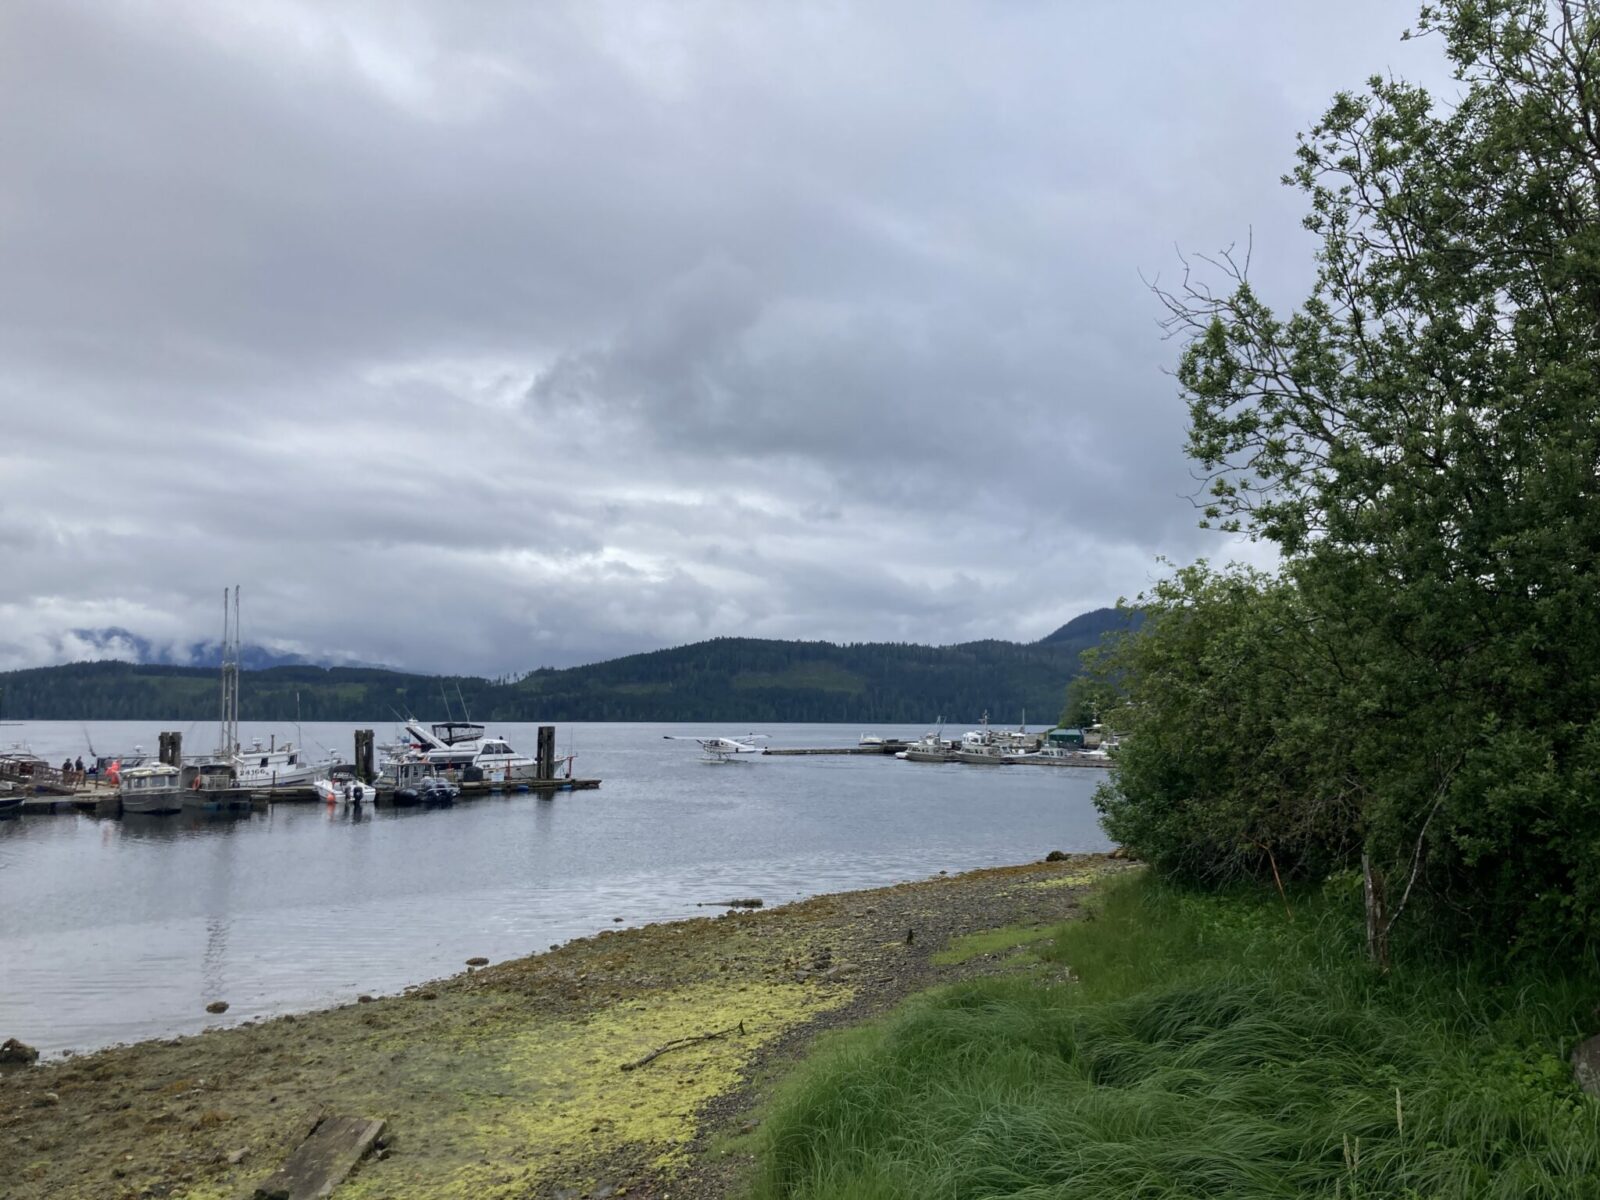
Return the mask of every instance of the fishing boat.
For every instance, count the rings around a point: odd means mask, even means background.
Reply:
[[[963,733],[957,752],[958,762],[976,765],[1001,765],[1010,748],[995,730],[990,729],[987,711],[982,714],[980,729]]]
[[[309,759],[302,749],[289,742],[279,745],[274,737],[266,747],[257,737],[249,749],[238,749],[231,757],[237,771],[240,786],[250,790],[309,787],[321,775],[327,774],[331,763]]]
[[[146,815],[178,814],[184,807],[184,787],[180,768],[167,764],[157,763],[121,771],[118,795],[123,814]]]
[[[964,734],[958,752],[958,761],[978,765],[1003,765],[1011,758],[1037,749],[1039,744],[1037,735],[1030,736],[1026,729],[1025,713],[1016,731],[995,729],[990,726],[987,712],[985,712],[979,729]]]
[[[186,811],[221,812],[250,808],[249,788],[241,782],[236,764],[219,756],[185,765],[182,770],[183,791],[182,795],[183,807]]]
[[[896,753],[896,757],[909,761],[942,763],[956,761],[956,754],[951,742],[944,738],[942,724],[938,729],[928,731],[917,741],[908,745],[905,750]]]
[[[216,750],[203,762],[231,764],[235,775],[234,789],[246,791],[309,788],[315,779],[327,773],[332,762],[310,760],[303,749],[286,740],[280,744],[274,735],[265,746],[257,737],[247,750],[241,746],[239,734],[239,705],[241,645],[239,631],[239,589],[236,584],[230,597],[228,590],[224,589],[219,742]]]

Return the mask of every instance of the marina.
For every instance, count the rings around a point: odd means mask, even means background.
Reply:
[[[0,1036],[16,1036],[48,1054],[181,1033],[388,993],[457,971],[469,956],[497,961],[610,929],[712,914],[700,905],[728,896],[761,897],[769,907],[802,897],[1042,858],[1049,851],[1109,850],[1092,804],[1095,773],[963,768],[927,771],[884,754],[743,756],[738,766],[708,765],[693,745],[663,738],[719,730],[672,725],[576,723],[559,729],[561,757],[576,759],[572,792],[466,790],[451,808],[337,804],[262,797],[243,810],[107,819],[79,809],[99,793],[29,798],[55,811],[0,820],[0,960],[8,964],[0,1001]],[[87,748],[78,722],[33,722],[10,732],[56,763]],[[860,729],[821,725],[766,725],[771,748],[849,747]],[[155,731],[144,723],[96,722],[86,732],[97,748],[155,744]],[[306,722],[297,741],[316,749],[354,746],[352,725]],[[537,746],[538,727],[513,723],[490,727],[512,746]],[[242,722],[243,739],[271,741],[272,725]],[[913,742],[921,728],[882,730]],[[205,1011],[218,999],[230,1005],[223,1015]]]

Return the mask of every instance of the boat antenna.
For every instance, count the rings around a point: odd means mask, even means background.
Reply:
[[[445,689],[443,679],[440,680],[441,698],[444,705],[447,722],[453,719],[448,701],[448,697]]]
[[[470,723],[471,720],[470,713],[461,690],[459,680],[456,680],[455,686],[463,713],[464,720]]]

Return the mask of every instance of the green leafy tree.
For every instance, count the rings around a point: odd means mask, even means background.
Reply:
[[[1106,704],[1105,718],[1123,738],[1116,775],[1097,794],[1107,831],[1166,873],[1200,883],[1221,883],[1240,878],[1319,878],[1352,861],[1359,852],[1357,800],[1337,768],[1351,731],[1331,717],[1341,683],[1330,671],[1298,587],[1244,568],[1215,573],[1202,563],[1181,569],[1139,599],[1146,619],[1141,629],[1085,656],[1085,682]]]
[[[1309,199],[1306,227],[1321,237],[1313,293],[1287,318],[1279,318],[1250,287],[1247,259],[1217,257],[1209,284],[1193,273],[1166,299],[1172,328],[1187,342],[1177,373],[1191,413],[1190,453],[1206,474],[1206,520],[1277,544],[1306,629],[1331,669],[1354,673],[1353,685],[1330,691],[1359,733],[1341,753],[1321,763],[1321,794],[1343,780],[1361,847],[1373,953],[1386,960],[1389,928],[1407,905],[1431,904],[1435,917],[1526,944],[1600,934],[1600,523],[1600,18],[1594,4],[1567,0],[1452,0],[1423,8],[1416,32],[1440,39],[1460,86],[1449,105],[1408,83],[1374,76],[1363,93],[1341,94],[1300,143],[1291,182]]]

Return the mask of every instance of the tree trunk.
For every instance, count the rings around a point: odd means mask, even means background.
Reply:
[[[1362,857],[1368,955],[1385,975],[1390,969],[1389,944],[1389,931],[1390,921],[1386,909],[1386,888],[1384,876],[1381,870],[1373,865],[1369,854],[1364,851]]]

